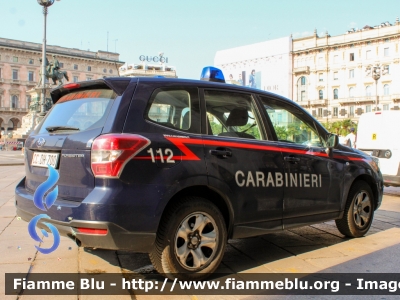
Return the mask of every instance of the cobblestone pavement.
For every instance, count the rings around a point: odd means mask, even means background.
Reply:
[[[392,195],[400,195],[400,189],[390,188],[385,196],[381,207],[376,213],[371,229],[365,238],[348,239],[339,233],[333,221],[294,229],[253,238],[230,240],[218,272],[287,273],[342,272],[387,272],[398,271],[400,265],[397,253],[400,249],[400,197]],[[14,203],[14,188],[24,175],[24,166],[2,166],[0,168],[0,254],[0,293],[0,299],[104,299],[108,298],[117,299],[219,299],[254,299],[249,296],[198,296],[194,295],[178,296],[137,296],[130,294],[115,296],[28,296],[24,295],[14,296],[4,296],[4,273],[45,273],[61,272],[70,273],[94,273],[98,272],[119,273],[123,276],[128,273],[155,273],[147,254],[134,254],[124,251],[99,250],[78,248],[72,240],[62,237],[59,248],[53,253],[45,255],[35,250],[35,243],[28,234],[27,223],[16,217]],[[261,300],[267,296],[257,296]]]
[[[24,163],[24,156],[22,151],[20,150],[16,150],[18,151],[0,151],[0,167],[3,166],[23,165]]]

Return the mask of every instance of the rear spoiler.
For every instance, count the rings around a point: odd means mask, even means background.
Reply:
[[[81,90],[94,89],[108,88],[114,91],[117,95],[121,96],[131,82],[137,82],[137,78],[121,77],[113,77],[115,78],[109,77],[111,78],[106,78],[88,81],[79,82],[75,83],[68,83],[54,89],[50,93],[53,103],[55,103],[63,96],[69,93],[79,91]]]

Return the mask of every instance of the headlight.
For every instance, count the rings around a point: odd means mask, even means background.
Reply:
[[[371,166],[377,171],[379,171],[380,167],[380,163],[379,158],[372,156],[371,157],[372,161],[371,162]]]

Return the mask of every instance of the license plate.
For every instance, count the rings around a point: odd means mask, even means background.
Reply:
[[[49,165],[55,168],[57,167],[58,163],[59,154],[57,153],[36,152],[35,152],[34,152],[32,161],[31,165],[33,166],[42,167],[46,167]]]

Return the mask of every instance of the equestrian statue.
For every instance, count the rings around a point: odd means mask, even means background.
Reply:
[[[55,86],[57,81],[59,82],[59,86],[63,84],[62,78],[63,79],[64,78],[68,81],[70,80],[69,79],[66,71],[60,71],[59,61],[57,59],[55,55],[52,55],[53,59],[51,63],[50,64],[46,56],[45,64],[46,68],[45,69],[45,77],[48,79],[52,79]],[[40,78],[38,86],[42,85],[42,67],[39,73],[40,74]],[[42,59],[38,59],[41,61],[42,63]]]

